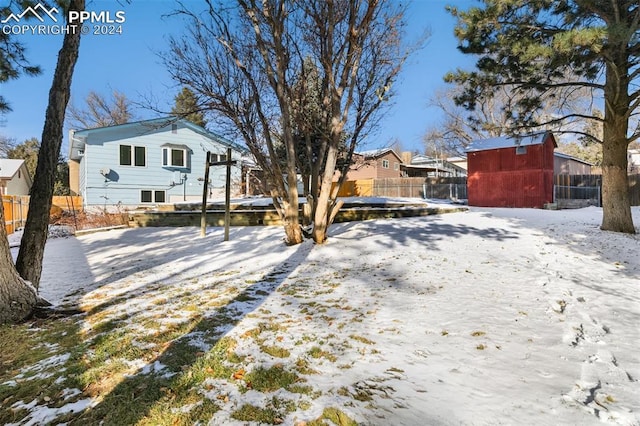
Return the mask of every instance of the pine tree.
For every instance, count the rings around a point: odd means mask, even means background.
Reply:
[[[175,96],[175,104],[171,111],[172,114],[178,117],[183,118],[201,127],[205,128],[207,123],[205,119],[197,98],[193,91],[184,86],[180,93]]]
[[[23,159],[32,181],[34,177],[38,160],[38,155],[40,147],[40,141],[36,138],[31,138],[11,148],[7,151],[7,158],[14,159]]]
[[[12,35],[10,31],[0,31],[0,84],[18,78],[23,74],[33,76],[41,74],[41,68],[30,64],[25,55],[26,50],[23,44]],[[37,2],[26,0],[19,0],[15,1],[9,1],[6,5],[0,6],[0,16],[4,17],[9,15],[14,12],[18,12],[23,10],[27,7],[32,5]],[[9,103],[0,92],[0,112],[11,110]],[[30,15],[26,15],[23,19],[34,19]]]
[[[70,31],[65,34],[62,47],[58,55],[58,59],[49,95],[36,171],[31,193],[28,213],[24,233],[16,262],[16,268],[22,278],[31,282],[37,290],[40,281],[45,244],[48,234],[49,213],[51,208],[58,162],[63,136],[63,125],[66,110],[70,96],[71,79],[78,57],[81,32],[76,25],[76,31]],[[82,11],[85,7],[85,0],[70,0],[68,10]]]
[[[466,11],[450,8],[451,13],[459,19],[455,32],[462,52],[479,56],[475,71],[469,72],[459,70],[447,76],[447,80],[464,85],[466,90],[456,101],[472,109],[476,103],[490,97],[497,87],[512,86],[521,96],[508,112],[521,128],[535,129],[561,123],[568,129],[574,119],[589,119],[603,124],[602,190],[603,210],[602,229],[635,234],[628,192],[627,163],[627,146],[640,137],[640,126],[630,126],[630,119],[638,114],[640,107],[640,38],[640,9],[636,0],[615,0],[600,2],[574,0],[542,1],[484,0],[482,7],[475,7]],[[558,116],[542,121],[536,114],[548,98],[559,96],[574,89],[585,89],[604,98],[604,118],[597,117],[587,109],[583,111],[558,111]]]

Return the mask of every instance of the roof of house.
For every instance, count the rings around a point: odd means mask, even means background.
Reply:
[[[467,152],[473,152],[496,149],[513,148],[520,146],[540,145],[544,143],[548,135],[553,135],[549,132],[540,133],[515,137],[499,137],[475,140],[468,145],[465,151]]]
[[[401,158],[392,148],[381,148],[377,149],[364,151],[360,151],[355,153],[356,155],[360,155],[366,158],[377,158],[382,156],[390,152],[394,154],[398,159],[402,159]]]
[[[248,151],[245,147],[227,139],[220,135],[209,131],[204,128],[193,123],[185,119],[171,116],[145,120],[110,126],[73,131],[73,139],[69,145],[70,152],[74,149],[81,149],[84,145],[84,140],[88,136],[92,134],[100,133],[131,128],[142,127],[146,126],[152,131],[172,124],[179,123],[199,134],[243,153]]]
[[[0,179],[12,179],[18,171],[25,160],[19,159],[0,159]]]
[[[579,158],[560,152],[555,151],[557,152],[554,152],[554,156],[557,157],[574,161],[582,163],[591,166],[593,166],[593,164],[589,162]]]
[[[11,180],[17,173],[21,167],[24,167],[24,175],[27,182],[30,187],[32,183],[31,178],[26,169],[26,165],[24,159],[0,159],[0,179],[5,180]]]

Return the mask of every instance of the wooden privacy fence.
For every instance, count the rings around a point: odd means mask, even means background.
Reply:
[[[4,213],[5,225],[8,234],[12,234],[18,229],[25,226],[27,216],[29,208],[29,196],[12,196],[8,195],[2,197]],[[78,196],[54,196],[52,200],[52,210],[58,208],[63,211],[70,212],[78,212],[83,210],[83,204],[82,197]]]
[[[415,178],[395,178],[373,179],[366,179],[350,181],[345,182],[338,195],[341,197],[362,196],[367,197],[392,197],[415,198],[435,198],[466,199],[466,178],[462,177],[448,178],[428,178],[419,177]]]
[[[65,211],[74,211],[78,212],[83,210],[83,198],[80,196],[52,196],[52,205],[56,206]]]
[[[29,201],[29,196],[2,196],[2,203],[4,211],[5,226],[7,234],[11,234],[25,225],[28,211]]]

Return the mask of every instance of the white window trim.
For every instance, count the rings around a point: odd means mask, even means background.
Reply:
[[[385,159],[384,158],[381,162],[382,168],[387,169],[389,169],[390,164],[389,160]]]
[[[187,149],[182,148],[170,147],[163,147],[162,158],[162,167],[170,167],[187,168]],[[183,165],[176,165],[172,164],[172,159],[171,150],[178,150],[182,151],[183,155]],[[165,165],[165,158],[167,159],[167,163]]]
[[[164,197],[165,201],[162,203],[167,203],[167,191],[165,190],[159,190],[141,189],[140,192],[140,203],[143,204],[163,204],[155,201],[157,192],[163,192],[165,196]],[[143,201],[142,198],[142,193],[143,191],[147,191],[151,193],[151,201]]]

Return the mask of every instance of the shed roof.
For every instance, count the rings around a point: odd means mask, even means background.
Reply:
[[[539,145],[544,143],[548,135],[553,135],[549,132],[544,132],[542,133],[512,137],[498,137],[486,139],[481,139],[473,141],[465,150],[467,152],[475,152],[495,149],[514,148],[520,146]]]
[[[555,157],[566,159],[582,163],[591,166],[595,165],[594,164],[579,158],[572,156],[571,155],[556,151],[554,154]]]

